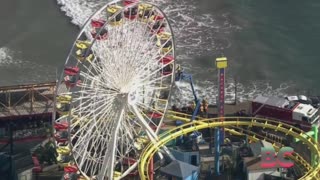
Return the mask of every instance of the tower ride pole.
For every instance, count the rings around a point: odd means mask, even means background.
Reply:
[[[222,57],[220,58],[216,58],[216,66],[218,70],[218,90],[219,94],[217,99],[218,117],[220,117],[220,121],[223,122],[224,120],[225,113],[224,113],[225,93],[225,70],[227,66],[227,59],[226,57]],[[220,143],[221,145],[224,141],[224,128],[215,128],[215,173],[216,175],[220,175],[220,165],[219,161],[220,153]]]

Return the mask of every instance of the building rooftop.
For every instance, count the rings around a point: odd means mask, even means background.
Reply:
[[[278,168],[281,168],[281,166],[277,164],[275,167],[271,168],[265,168],[261,167],[261,157],[245,157],[243,158],[244,166],[245,166],[247,171],[265,170],[267,171],[274,170]]]
[[[160,170],[162,173],[170,175],[176,177],[183,178],[183,179],[188,177],[189,176],[193,174],[193,172],[197,171],[200,169],[196,166],[194,166],[184,162],[176,160],[175,160],[171,162],[171,163],[164,167],[161,167]]]
[[[260,95],[258,96],[252,101],[268,105],[279,107],[283,108],[289,105],[289,101],[283,98],[276,97],[272,96],[268,97]]]

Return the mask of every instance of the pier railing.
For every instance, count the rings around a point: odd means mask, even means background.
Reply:
[[[0,87],[0,119],[12,116],[26,116],[35,114],[52,113],[53,100],[54,92],[55,92],[56,82],[52,82],[50,83],[45,83],[31,84],[11,86]]]

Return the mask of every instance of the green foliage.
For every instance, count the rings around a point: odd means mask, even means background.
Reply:
[[[46,144],[42,145],[41,144],[36,147],[33,153],[34,155],[38,157],[40,164],[46,163],[50,164],[57,163],[56,157],[57,159],[58,153],[56,151],[55,147],[52,141],[48,141]]]

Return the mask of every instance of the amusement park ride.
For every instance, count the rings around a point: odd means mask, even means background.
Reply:
[[[192,133],[201,129],[210,128],[215,128],[216,167],[219,167],[219,158],[220,146],[224,139],[224,131],[235,132],[221,127],[229,127],[254,126],[277,130],[297,138],[309,146],[315,156],[315,160],[319,160],[320,153],[318,144],[308,136],[302,136],[302,131],[276,121],[269,121],[262,119],[224,118],[224,81],[227,58],[217,58],[216,63],[219,73],[219,87],[220,91],[218,101],[219,117],[214,119],[202,119],[197,116],[201,103],[197,96],[193,85],[192,76],[183,72],[176,72],[175,45],[172,29],[166,15],[155,5],[132,0],[116,0],[105,5],[90,17],[84,25],[72,47],[65,64],[65,68],[58,83],[55,101],[54,123],[56,144],[58,155],[58,162],[65,172],[65,180],[74,177],[78,179],[118,179],[139,174],[141,179],[153,179],[153,158],[157,152],[158,158],[173,161],[174,158],[164,145],[171,140],[185,134]],[[185,114],[167,111],[171,90],[175,80],[182,80],[189,81],[192,89],[196,106],[191,117]],[[174,115],[175,119],[183,119],[189,117],[190,122],[169,131],[159,136],[162,125],[168,113]],[[304,163],[308,170],[304,179],[320,179],[320,164],[311,165]],[[253,141],[259,136],[252,136]],[[215,171],[219,175],[219,168]]]

